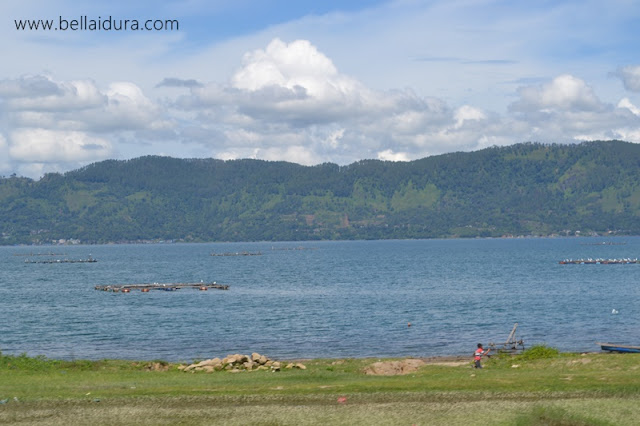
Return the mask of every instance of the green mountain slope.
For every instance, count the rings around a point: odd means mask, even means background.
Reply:
[[[332,163],[309,167],[290,163],[249,160],[178,159],[152,156],[123,161],[108,160],[63,174],[49,174],[38,181],[16,177],[0,178],[0,244],[46,243],[59,239],[78,239],[85,243],[149,240],[222,241],[459,237],[591,233],[640,234],[640,145],[618,141],[599,141],[573,145],[546,145],[531,143],[491,148],[469,153],[452,153],[404,163],[367,160],[340,167]]]

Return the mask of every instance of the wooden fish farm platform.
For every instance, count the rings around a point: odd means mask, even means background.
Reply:
[[[14,253],[13,256],[65,256],[68,254],[64,253],[56,253],[52,252],[48,253],[34,253],[30,252],[32,253]]]
[[[97,262],[97,259],[91,257],[87,259],[51,259],[37,260],[25,259],[25,263],[52,264],[65,263],[93,263]]]
[[[250,252],[244,251],[242,252],[235,252],[215,253],[211,253],[211,256],[258,256],[263,254],[260,252]]]
[[[219,284],[215,282],[209,283],[201,283],[156,283],[134,284],[101,285],[96,285],[94,290],[129,293],[133,290],[138,290],[142,292],[148,292],[152,290],[165,291],[176,291],[184,288],[193,289],[197,289],[201,291],[205,291],[210,289],[225,290],[229,290],[229,285]]]
[[[636,264],[640,263],[640,262],[637,258],[633,259],[626,258],[620,259],[593,259],[590,258],[586,259],[566,259],[559,262],[559,264]]]
[[[312,247],[305,247],[301,246],[297,247],[274,247],[272,246],[271,250],[274,251],[285,251],[304,250],[315,250],[318,248]]]

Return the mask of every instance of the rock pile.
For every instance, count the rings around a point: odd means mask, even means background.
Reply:
[[[284,363],[272,360],[265,356],[254,352],[251,356],[238,354],[228,355],[224,359],[216,358],[206,360],[186,366],[180,366],[179,369],[186,372],[194,372],[201,371],[210,372],[226,370],[232,372],[265,370],[270,371],[279,371],[283,368],[288,369],[306,369],[306,366],[300,363]]]

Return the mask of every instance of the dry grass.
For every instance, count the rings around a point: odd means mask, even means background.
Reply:
[[[307,401],[299,400],[292,404],[285,398],[279,401],[267,398],[263,401],[255,400],[248,404],[240,401],[218,403],[215,398],[183,398],[179,397],[114,400],[97,402],[89,401],[45,401],[6,405],[0,412],[0,422],[7,424],[34,425],[203,425],[364,425],[463,425],[479,421],[494,425],[533,425],[537,424],[558,425],[635,425],[640,414],[640,401],[636,398],[604,398],[536,400],[522,399],[497,399],[466,401],[462,400],[438,402],[428,401],[412,401],[368,402],[347,396],[346,402],[340,403],[332,396],[322,400],[312,398]]]

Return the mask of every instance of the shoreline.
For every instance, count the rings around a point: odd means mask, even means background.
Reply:
[[[471,362],[473,359],[473,354],[465,355],[456,355],[402,356],[375,356],[353,357],[319,357],[311,358],[307,357],[301,358],[276,358],[281,362],[297,363],[306,362],[318,362],[357,361],[361,362],[366,361],[376,362],[385,361],[417,360],[421,361],[426,365],[444,365],[466,361]],[[204,358],[196,357],[189,361],[182,360],[176,361],[169,361],[159,358],[148,359],[120,358],[111,358],[89,359],[78,357],[72,359],[62,358],[51,358],[44,355],[30,355],[25,353],[13,354],[6,353],[0,350],[0,358],[5,357],[11,357],[18,358],[25,356],[30,359],[42,359],[43,361],[64,362],[93,362],[97,363],[106,361],[117,362],[148,363],[162,363],[168,365],[179,365],[190,364],[199,360],[203,360],[217,358],[223,359],[224,357],[238,355],[242,353],[219,355],[215,355],[210,358]],[[558,355],[583,355],[612,354],[615,352],[603,351],[558,351]],[[515,353],[502,352],[501,355],[516,356],[524,352]],[[496,356],[499,353],[489,353],[490,357]]]
[[[179,239],[153,240],[133,240],[98,242],[86,241],[82,241],[78,243],[30,243],[0,244],[0,247],[16,248],[35,247],[78,247],[87,246],[150,245],[211,244],[258,244],[262,243],[277,244],[281,243],[288,244],[360,241],[394,241],[447,240],[509,240],[532,239],[606,239],[635,238],[640,237],[640,234],[574,235],[562,235],[555,233],[544,235],[511,235],[476,237],[447,236],[427,238],[395,238],[365,239],[312,239],[290,240],[240,240],[188,241]],[[587,245],[621,245],[615,243],[609,244],[605,241],[599,243]]]

